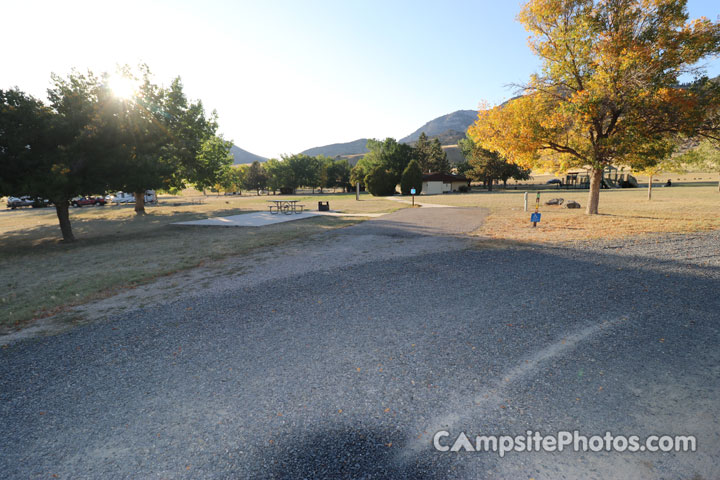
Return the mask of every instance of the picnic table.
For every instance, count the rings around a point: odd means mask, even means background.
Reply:
[[[276,214],[283,213],[288,215],[294,213],[298,214],[303,212],[304,205],[298,205],[299,200],[269,200],[267,201],[272,204],[268,206],[271,214]]]

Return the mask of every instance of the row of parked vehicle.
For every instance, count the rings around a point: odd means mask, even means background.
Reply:
[[[116,205],[135,202],[135,198],[134,194],[125,192],[117,192],[116,194],[104,196],[82,196],[76,197],[71,200],[71,205],[76,208],[87,206],[103,206],[109,203]],[[16,209],[22,207],[42,208],[53,204],[47,199],[43,199],[39,197],[25,196],[16,197],[10,196],[7,201],[7,207],[11,209]],[[157,196],[154,190],[147,190],[145,193],[145,203],[150,204],[157,203]]]
[[[13,209],[17,209],[15,208],[30,206],[34,208],[38,208],[45,207],[51,204],[49,200],[27,196],[16,197],[10,196],[12,197],[8,197],[7,203],[7,207]]]

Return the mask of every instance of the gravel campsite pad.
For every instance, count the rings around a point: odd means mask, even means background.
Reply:
[[[480,239],[463,236],[479,227],[486,212],[480,209],[417,208],[405,210],[308,240],[295,246],[228,263],[228,272],[192,289],[192,281],[134,308],[111,310],[107,317],[56,335],[11,343],[0,350],[1,473],[4,478],[531,478],[539,479],[607,478],[716,478],[720,472],[720,377],[719,323],[720,233],[670,235],[552,247],[518,243],[488,247]],[[474,435],[521,435],[530,430],[548,433],[577,430],[586,435],[695,435],[697,452],[643,453],[593,452],[525,453],[436,452],[432,437],[439,430]]]

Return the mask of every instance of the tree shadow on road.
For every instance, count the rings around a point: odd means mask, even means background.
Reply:
[[[282,449],[283,454],[274,458],[274,464],[270,470],[263,473],[269,478],[287,479],[324,478],[354,479],[359,478],[388,479],[412,479],[416,480],[454,478],[458,475],[457,466],[453,465],[454,454],[435,452],[429,444],[419,455],[402,455],[407,437],[406,433],[396,429],[366,428],[348,427],[318,431],[292,442],[288,440],[286,445],[280,443],[271,448]]]

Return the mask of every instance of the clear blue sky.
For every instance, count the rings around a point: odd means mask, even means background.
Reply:
[[[146,62],[160,83],[167,84],[173,76],[181,75],[190,98],[202,99],[208,109],[218,109],[221,132],[243,149],[265,156],[299,152],[310,147],[368,137],[404,137],[430,119],[460,109],[475,109],[482,100],[496,104],[513,95],[509,84],[524,82],[539,64],[526,45],[527,34],[515,18],[521,3],[466,1],[377,1],[373,0],[198,1],[131,0],[120,2],[34,0],[6,4],[0,38],[4,51],[0,74],[0,89],[15,86],[43,98],[51,72],[66,74],[71,68],[113,71],[115,64]],[[691,19],[702,15],[717,20],[720,8],[716,0],[688,1]],[[714,59],[707,67],[710,75],[720,75],[720,62]]]

